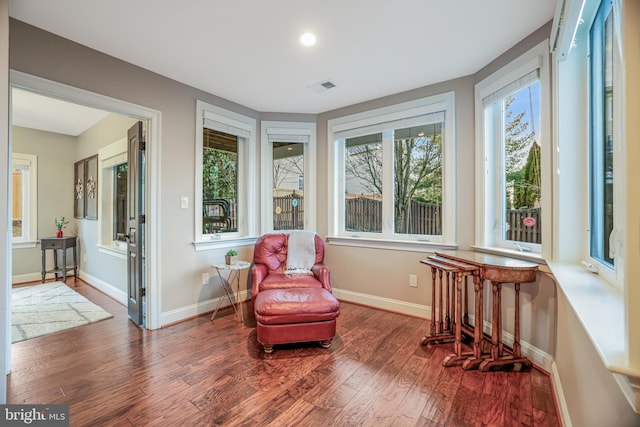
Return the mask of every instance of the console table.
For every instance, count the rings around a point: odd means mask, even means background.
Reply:
[[[74,279],[77,279],[78,275],[78,269],[76,245],[76,236],[71,236],[69,237],[50,237],[41,239],[42,263],[42,283],[44,283],[46,274],[54,272],[56,280],[61,276],[66,283],[67,271],[74,270]],[[54,262],[54,267],[50,270],[46,270],[46,250],[53,250]],[[67,249],[73,249],[73,266],[67,266]],[[58,250],[62,250],[62,262],[61,266],[58,266]]]
[[[521,284],[535,282],[538,264],[506,257],[486,254],[477,251],[439,251],[421,262],[431,267],[434,280],[433,286],[436,287],[435,277],[436,271],[452,274],[456,283],[456,308],[454,312],[454,354],[447,356],[443,362],[446,367],[461,363],[463,369],[479,369],[486,372],[494,367],[511,365],[515,371],[523,366],[532,366],[531,362],[521,355],[520,338],[520,306],[519,293]],[[506,349],[502,340],[502,309],[501,290],[504,283],[514,283],[515,288],[514,341],[512,350]],[[486,279],[492,283],[492,322],[490,352],[483,354],[482,349],[484,337],[483,328],[483,283]],[[474,278],[475,312],[474,326],[468,325],[466,305],[463,316],[462,309],[462,278],[470,275]],[[469,353],[461,353],[462,333],[473,338],[473,351]],[[437,329],[421,340],[422,345],[437,341]],[[440,303],[439,311],[449,311]],[[433,301],[432,306],[436,306],[438,301]],[[434,308],[432,317],[436,316]],[[435,298],[435,290],[431,297]],[[442,283],[440,286],[442,296]]]

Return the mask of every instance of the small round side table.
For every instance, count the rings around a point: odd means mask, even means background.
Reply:
[[[239,299],[240,283],[239,285],[240,271],[249,268],[251,264],[246,261],[238,261],[234,264],[217,263],[212,265],[212,266],[216,271],[228,299],[236,313],[240,316],[239,321],[243,322],[243,310],[242,305]],[[217,305],[211,317],[212,321],[215,317],[224,297],[218,299]],[[234,280],[236,287],[236,299],[234,303],[233,299],[233,286]],[[222,273],[222,271],[228,271],[228,274],[226,278]],[[237,308],[238,304],[240,307],[240,312]]]

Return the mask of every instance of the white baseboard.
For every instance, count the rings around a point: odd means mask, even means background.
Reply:
[[[218,297],[166,312],[162,312],[160,315],[160,323],[161,327],[165,325],[172,324],[178,322],[213,311],[216,307],[220,299],[221,308],[230,305],[226,295]],[[250,298],[250,293],[246,289],[240,292],[239,300],[243,302]]]
[[[427,319],[431,317],[431,307],[423,305],[371,295],[334,288],[332,290],[335,297],[341,300],[399,313]]]
[[[99,290],[122,304],[126,306],[127,304],[127,296],[126,292],[100,279],[90,275],[82,271],[79,272],[79,277],[88,283],[95,288]]]
[[[35,272],[37,273],[31,273],[19,275],[16,275],[12,276],[12,284],[23,283],[31,282],[40,281],[42,280],[42,276],[40,272]]]
[[[572,425],[568,409],[567,403],[565,399],[563,390],[558,370],[557,365],[554,360],[551,366],[551,371],[554,392],[557,403],[558,401],[559,410],[562,421],[562,425],[565,427],[572,427]]]

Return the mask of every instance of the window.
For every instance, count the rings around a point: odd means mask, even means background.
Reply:
[[[449,93],[329,121],[333,162],[332,184],[335,189],[334,214],[330,224],[337,236],[405,242],[429,242],[443,244],[455,244],[455,151],[454,94]]]
[[[113,220],[114,226],[114,232],[113,237],[114,241],[126,241],[127,227],[126,209],[127,205],[127,181],[128,163],[123,163],[113,166],[114,186]]]
[[[485,196],[476,202],[482,223],[477,224],[479,232],[477,238],[479,246],[527,252],[541,253],[549,226],[545,224],[551,216],[549,206],[544,202],[550,198],[549,184],[542,171],[549,170],[548,157],[550,142],[548,135],[548,122],[542,119],[546,116],[548,97],[544,96],[547,86],[546,65],[548,55],[542,46],[538,46],[508,66],[476,85],[476,107],[480,125],[479,139],[480,145],[477,175],[478,193]]]
[[[98,174],[99,192],[101,196],[98,200],[98,244],[102,252],[117,256],[123,257],[126,248],[127,220],[126,212],[127,196],[127,178],[128,164],[127,139],[123,138],[98,150],[98,159],[99,169]]]
[[[238,156],[239,136],[230,134],[206,128],[203,130],[202,193],[203,212],[202,221],[202,234],[216,234],[237,232],[238,176]]]
[[[590,201],[590,256],[610,269],[614,268],[614,261],[609,239],[614,229],[614,161],[613,144],[614,140],[613,123],[614,80],[613,37],[613,20],[612,5],[610,1],[603,1],[599,7],[589,33],[591,83],[590,92]]]
[[[35,246],[37,238],[37,156],[29,154],[13,153],[12,158],[12,238],[14,246]]]
[[[196,153],[196,183],[195,208],[196,212],[195,243],[196,250],[201,250],[228,245],[243,239],[249,239],[257,234],[258,217],[253,213],[257,212],[255,185],[257,181],[256,123],[254,119],[197,100]]]
[[[315,216],[316,212],[314,199],[315,175],[312,161],[315,151],[315,124],[298,122],[276,122],[266,121],[261,123],[263,147],[262,152],[263,170],[270,171],[270,175],[263,177],[264,182],[263,193],[266,199],[264,204],[271,207],[262,211],[262,219],[265,226],[264,232],[303,229],[315,229]]]

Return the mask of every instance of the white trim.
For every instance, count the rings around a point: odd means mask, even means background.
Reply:
[[[262,173],[261,180],[262,184],[261,205],[266,208],[261,209],[261,222],[260,229],[262,234],[273,231],[273,146],[271,140],[274,135],[289,136],[291,141],[306,139],[306,143],[302,142],[304,150],[304,228],[308,230],[316,230],[316,206],[317,192],[315,159],[316,161],[316,124],[308,122],[295,122],[261,121],[261,167]]]
[[[84,271],[80,271],[79,274],[80,278],[85,281],[91,286],[107,295],[126,307],[127,305],[127,293],[118,288],[111,284],[93,276],[88,274]]]
[[[523,245],[534,251],[539,251],[544,258],[551,258],[553,247],[552,221],[553,199],[552,173],[551,173],[553,141],[551,137],[551,98],[549,66],[548,40],[545,40],[502,68],[475,85],[475,136],[476,144],[475,167],[475,194],[487,195],[489,193],[493,196],[497,180],[493,166],[495,159],[494,151],[488,149],[488,143],[490,128],[485,126],[486,110],[482,101],[487,97],[535,70],[539,70],[540,92],[540,122],[541,158],[542,167],[541,176],[541,207],[542,245],[530,244]],[[475,245],[482,247],[495,247],[500,244],[496,239],[494,231],[498,226],[499,214],[496,207],[499,196],[476,197]],[[492,175],[487,173],[494,170]],[[486,166],[490,163],[491,167]]]
[[[455,91],[440,94],[329,120],[327,126],[327,139],[328,149],[327,166],[328,192],[330,196],[327,204],[328,232],[331,237],[364,237],[363,241],[370,240],[395,240],[404,241],[411,239],[421,243],[427,240],[447,246],[456,245],[457,238],[456,219],[456,196],[457,190],[456,157],[457,143],[456,134]],[[443,171],[442,176],[443,186],[442,203],[443,215],[441,236],[400,235],[393,233],[393,237],[384,233],[345,233],[344,228],[344,213],[340,206],[343,206],[344,182],[338,176],[343,169],[343,157],[337,143],[336,133],[379,124],[382,128],[387,123],[444,111],[444,122],[442,152]],[[393,172],[389,166],[391,162],[384,162],[383,167],[383,179],[389,180]],[[383,229],[388,228],[389,224],[383,223]]]
[[[189,305],[165,312],[161,313],[161,325],[163,326],[172,324],[177,322],[181,322],[187,319],[213,312],[215,308],[220,300],[221,308],[225,307],[229,308],[227,294],[221,296]],[[250,291],[246,290],[240,290],[239,295],[240,302],[244,302],[250,299]],[[244,313],[247,314],[247,310],[245,309]],[[225,302],[228,304],[225,306]]]
[[[22,204],[21,211],[23,216],[22,231],[23,229],[22,237],[18,238],[12,237],[13,248],[27,248],[34,247],[34,242],[38,242],[38,202],[38,159],[36,155],[16,152],[11,152],[11,165],[9,173],[12,173],[15,168],[22,170],[22,176],[27,178],[23,179],[22,194]],[[10,210],[12,213],[12,203],[9,203]],[[10,200],[14,200],[12,196]],[[27,185],[25,186],[25,180]]]
[[[34,273],[29,273],[18,275],[13,275],[11,281],[12,285],[15,284],[19,284],[31,282],[41,281],[42,277],[41,272],[32,272]]]
[[[102,196],[98,198],[97,241],[98,246],[107,247],[114,245],[113,232],[113,222],[114,218],[113,207],[113,198],[114,174],[110,171],[105,171],[119,164],[128,162],[128,153],[127,138],[125,137],[98,150],[98,182]],[[106,174],[109,179],[105,179]],[[104,205],[108,205],[106,210]]]
[[[427,254],[434,254],[436,250],[454,250],[458,249],[458,245],[452,245],[422,241],[375,239],[369,239],[364,237],[334,236],[330,236],[325,239],[329,244],[339,246],[362,247],[389,250],[396,250],[422,253]]]
[[[572,424],[570,416],[567,402],[565,397],[557,364],[554,360],[551,365],[551,372],[553,387],[554,394],[557,402],[558,402],[559,410],[563,427],[572,427]]]
[[[373,295],[345,290],[333,287],[332,292],[336,298],[343,301],[356,303],[379,309],[385,310],[416,317],[424,319],[431,319],[431,306],[422,305]]]
[[[121,248],[116,245],[112,246],[102,245],[96,245],[98,249],[98,252],[111,256],[122,259],[127,260],[127,253],[126,248]]]
[[[257,236],[259,219],[257,214],[258,210],[257,197],[258,167],[257,154],[259,150],[257,146],[257,123],[256,119],[210,104],[200,100],[196,100],[195,147],[195,159],[194,234],[194,240],[193,244],[195,250],[206,250],[220,247],[224,242],[235,241]],[[238,232],[219,235],[206,235],[202,233],[202,195],[203,189],[202,176],[203,128],[212,126],[217,130],[237,135],[243,139],[238,148],[238,193],[237,220]],[[205,127],[205,120],[209,121]]]
[[[146,328],[155,329],[160,327],[161,291],[161,263],[160,256],[161,239],[157,238],[161,221],[161,212],[159,208],[161,201],[160,191],[161,163],[161,133],[162,113],[156,110],[74,87],[10,69],[10,76],[11,86],[74,103],[108,111],[136,118],[147,122],[147,147],[146,156],[147,170],[145,196],[146,215],[147,221],[145,227],[146,286],[147,290],[147,320]]]

